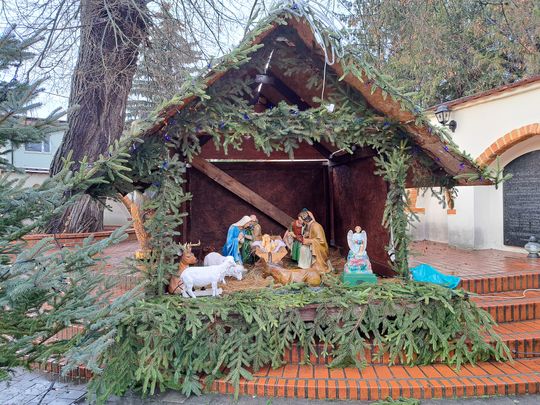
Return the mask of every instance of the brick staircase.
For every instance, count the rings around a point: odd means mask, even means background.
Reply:
[[[484,362],[474,365],[463,365],[459,371],[443,364],[434,364],[422,366],[389,365],[388,356],[377,357],[377,349],[373,347],[367,348],[366,355],[368,366],[362,369],[352,367],[332,369],[327,366],[332,360],[331,353],[324,357],[322,345],[317,346],[318,356],[311,356],[310,365],[302,364],[304,356],[301,347],[295,346],[285,354],[286,365],[276,369],[266,367],[255,373],[252,381],[243,380],[240,384],[240,394],[272,397],[367,400],[407,397],[420,399],[437,398],[451,398],[540,393],[540,291],[526,291],[540,288],[540,260],[528,260],[519,254],[496,251],[464,251],[441,244],[426,242],[416,246],[425,251],[423,260],[448,273],[457,275],[463,278],[460,286],[471,293],[471,299],[490,313],[499,324],[496,330],[513,353],[514,362]],[[119,250],[111,251],[111,258],[105,271],[114,277],[114,267],[133,247],[127,244]],[[217,380],[209,388],[213,391],[228,394],[234,393],[234,386],[223,380]],[[70,372],[70,377],[86,379],[91,378],[91,373],[82,366]],[[135,279],[123,279],[117,294],[125,292],[135,284]],[[42,367],[47,371],[59,374],[63,364],[51,362]],[[412,258],[411,265],[418,263],[418,258]]]
[[[463,365],[460,370],[441,364],[418,366],[388,365],[388,357],[377,358],[375,348],[367,349],[368,366],[363,369],[353,367],[333,369],[327,367],[332,358],[323,356],[323,346],[318,347],[319,356],[310,358],[311,365],[302,364],[303,352],[299,347],[295,347],[285,355],[288,364],[277,369],[266,367],[255,373],[252,381],[241,381],[239,394],[275,397],[357,400],[377,400],[389,398],[411,397],[416,399],[467,397],[540,393],[540,291],[525,291],[540,288],[540,270],[527,271],[523,269],[521,273],[474,276],[462,281],[462,287],[473,293],[471,299],[491,314],[499,323],[496,330],[513,353],[514,362],[484,362],[474,365]],[[235,388],[229,383],[219,379],[213,383],[211,390],[231,395]]]

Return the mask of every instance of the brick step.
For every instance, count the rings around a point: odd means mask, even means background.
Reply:
[[[500,335],[501,339],[511,349],[513,358],[527,358],[540,357],[540,320],[531,320],[506,323],[501,323],[495,327],[495,332]],[[316,354],[310,354],[307,363],[304,354],[304,349],[299,345],[294,343],[290,350],[286,350],[283,359],[288,364],[297,364],[328,365],[333,361],[332,351],[332,347],[328,346],[326,352],[323,344],[319,343],[315,345]],[[377,346],[370,344],[365,353],[365,357],[368,364],[388,365],[390,363],[388,353],[381,355],[376,355],[380,352]],[[393,364],[401,364],[398,357]]]
[[[396,400],[401,397],[422,399],[435,398],[453,398],[501,395],[530,394],[540,392],[540,359],[524,359],[508,363],[484,362],[474,366],[464,365],[458,370],[439,364],[417,367],[373,365],[364,369],[350,368],[330,369],[323,365],[287,365],[278,369],[264,368],[255,373],[252,381],[240,380],[240,394],[275,397],[322,399],[363,400],[379,400],[391,397]],[[211,385],[211,390],[225,394],[235,393],[233,385],[223,380],[217,380]]]
[[[540,288],[540,271],[536,270],[526,272],[504,275],[487,275],[476,278],[462,279],[460,287],[468,291],[479,294],[486,294],[509,291],[529,289],[530,288]]]
[[[540,320],[533,320],[529,321],[502,323],[495,327],[495,331],[501,336],[502,340],[506,343],[515,359],[522,358],[527,358],[540,357]]]
[[[507,322],[533,320],[540,319],[540,291],[506,291],[508,292],[494,293],[487,295],[474,296],[470,298],[481,308],[489,312],[498,323]]]

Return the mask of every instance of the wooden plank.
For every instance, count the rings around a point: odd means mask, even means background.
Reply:
[[[214,165],[201,157],[194,157],[191,163],[193,167],[242,199],[268,216],[286,228],[287,228],[294,219],[271,203],[266,200],[256,193]]]

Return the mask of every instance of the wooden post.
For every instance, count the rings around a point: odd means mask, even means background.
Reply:
[[[287,229],[293,218],[271,203],[217,167],[201,157],[194,157],[191,163],[192,166],[216,182],[242,199],[268,216]]]
[[[328,181],[329,211],[330,235],[330,245],[335,247],[335,229],[334,206],[334,180],[333,167],[330,165],[328,165],[327,175],[328,177]]]

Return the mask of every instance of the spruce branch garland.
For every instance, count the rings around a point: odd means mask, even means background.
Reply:
[[[119,328],[120,339],[108,349],[104,361],[120,368],[117,373],[127,378],[120,381],[111,373],[99,375],[91,383],[91,390],[98,400],[104,400],[112,385],[117,393],[133,386],[142,385],[144,393],[153,394],[156,390],[180,385],[185,394],[199,394],[204,382],[207,387],[217,378],[223,378],[234,386],[238,395],[239,381],[252,379],[251,370],[256,371],[271,361],[273,367],[281,366],[286,360],[283,355],[297,344],[304,350],[304,362],[319,355],[315,344],[323,344],[323,356],[329,351],[333,359],[329,367],[366,366],[365,350],[369,348],[371,338],[380,358],[388,353],[391,363],[426,364],[439,361],[459,367],[465,362],[474,362],[491,358],[502,360],[510,358],[509,350],[491,330],[494,322],[488,314],[466,299],[464,290],[455,291],[434,285],[408,282],[392,282],[369,286],[345,287],[331,277],[325,280],[325,289],[318,291],[298,286],[233,293],[219,299],[205,298],[184,300],[169,296],[157,297],[140,302]],[[317,308],[314,322],[304,321],[300,313],[305,306]],[[127,352],[130,361],[120,364],[117,354]]]

